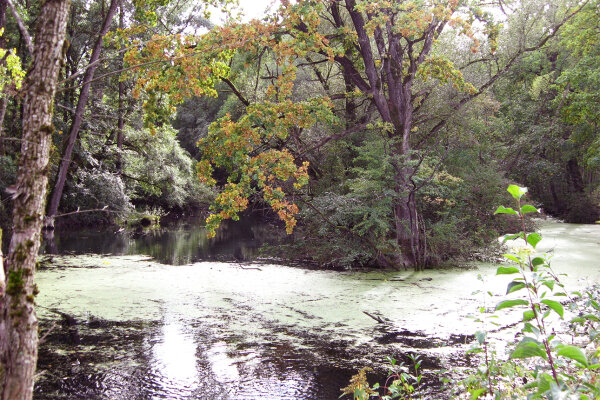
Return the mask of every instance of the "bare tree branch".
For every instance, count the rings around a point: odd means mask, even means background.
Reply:
[[[33,56],[34,50],[32,39],[23,21],[11,0],[6,0],[17,23],[20,32],[25,42],[29,55]]]
[[[251,104],[250,103],[237,88],[228,78],[224,77],[220,77],[221,80],[229,86],[232,91],[241,102],[247,107]]]

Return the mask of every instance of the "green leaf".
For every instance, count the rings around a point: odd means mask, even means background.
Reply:
[[[564,315],[564,309],[562,305],[558,302],[553,300],[545,299],[540,302],[546,305],[556,312],[562,319]]]
[[[481,345],[485,342],[487,334],[487,332],[481,331],[477,331],[475,334],[476,339],[477,339],[479,344]]]
[[[534,357],[541,357],[546,359],[547,355],[543,348],[543,345],[534,339],[527,337],[522,339],[510,356],[510,359],[522,359]]]
[[[537,336],[539,336],[540,332],[539,328],[535,327],[535,326],[528,322],[527,321],[524,325],[523,332],[527,332],[535,334]]]
[[[558,347],[557,354],[560,356],[574,360],[587,367],[589,363],[585,354],[582,349],[578,347],[570,345],[562,345]]]
[[[525,206],[521,207],[521,214],[525,214],[533,212],[539,212],[539,210],[533,206],[531,205],[523,205]]]
[[[517,256],[510,254],[503,254],[503,258],[504,257],[509,260],[513,261],[519,264],[523,263],[522,262]]]
[[[528,321],[534,319],[535,317],[535,315],[533,311],[531,310],[527,310],[523,312],[523,316],[522,320],[524,321]]]
[[[496,275],[505,275],[518,273],[521,271],[516,267],[508,267],[500,266],[497,270]]]
[[[596,322],[600,322],[600,318],[595,315],[591,314],[588,314],[583,316],[584,319]]]
[[[469,391],[471,395],[471,400],[476,400],[483,394],[487,391],[485,388],[481,388],[479,389],[473,389]]]
[[[501,302],[497,305],[495,309],[496,311],[507,308],[523,305],[529,305],[529,301],[522,299],[515,299],[513,300],[506,300]]]
[[[521,199],[522,196],[527,193],[528,189],[525,187],[520,187],[516,185],[510,185],[507,189],[507,190],[513,197],[514,198],[518,200]]]
[[[511,282],[510,282],[507,288],[506,294],[509,294],[517,291],[521,289],[525,288],[526,285],[523,282],[513,281]]]
[[[537,386],[538,390],[537,394],[539,395],[539,398],[542,398],[543,394],[548,392],[551,390],[551,386],[553,382],[553,377],[546,373],[539,373],[537,378],[537,382],[533,382],[533,387]]]
[[[532,260],[533,267],[534,266],[538,266],[544,264],[546,262],[544,258],[540,257],[537,257]]]
[[[494,213],[495,214],[511,214],[518,215],[517,211],[511,208],[507,208],[503,206],[499,206]]]
[[[466,351],[465,354],[478,354],[483,352],[484,350],[478,347],[476,348],[472,348]]]
[[[546,280],[541,283],[550,289],[550,290],[554,290],[555,281],[553,280]]]
[[[534,249],[538,243],[542,240],[542,236],[538,233],[534,233],[536,232],[528,234],[527,237],[527,241]]]
[[[513,240],[518,238],[522,238],[524,237],[523,232],[518,232],[520,233],[512,234],[506,234],[502,237],[503,239],[502,243],[504,244],[505,243],[509,240]]]

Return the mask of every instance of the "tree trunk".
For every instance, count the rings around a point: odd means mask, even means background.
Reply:
[[[52,132],[53,102],[62,61],[66,26],[70,4],[70,0],[45,0],[38,18],[32,67],[27,77],[24,90],[23,131],[20,160],[15,193],[13,197],[13,233],[4,266],[6,277],[5,285],[0,287],[0,344],[0,399],[5,400],[31,400],[33,395],[34,376],[37,359],[38,331],[37,319],[34,308],[34,298],[37,292],[34,282],[35,264],[40,244],[40,232],[43,219],[47,180],[49,154]]]
[[[123,106],[124,102],[125,86],[123,81],[119,78],[118,89],[118,106],[117,147],[118,151],[117,156],[116,168],[119,174],[122,172],[122,155],[123,139],[124,117],[124,110]],[[119,22],[119,28],[124,30],[124,12],[122,4],[120,7]],[[123,58],[121,57],[119,68],[123,70]]]
[[[585,188],[582,175],[578,163],[577,159],[573,158],[567,162],[567,170],[569,178],[571,185],[575,192],[579,193],[583,193]]]
[[[401,252],[399,259],[400,266],[407,268],[411,267],[416,270],[420,270],[424,263],[423,257],[424,251],[422,240],[414,188],[412,186],[408,178],[411,173],[410,168],[400,168],[396,174],[396,187],[395,185],[396,199],[394,212],[396,239]]]
[[[3,156],[5,154],[4,145],[4,130],[3,128],[8,102],[6,95],[0,94],[0,156]]]
[[[4,149],[3,128],[4,120],[8,101],[6,93],[0,93],[0,156],[4,155]],[[4,29],[6,24],[6,20],[7,0],[0,0],[0,29]],[[5,49],[6,42],[5,35],[0,37],[0,48]],[[1,233],[0,236],[1,239]]]
[[[2,230],[0,227],[0,313],[1,311],[2,300],[5,292],[6,279],[5,278],[4,263],[2,249],[2,245],[3,239],[2,234]],[[3,364],[0,357],[0,382],[1,384],[3,373]],[[0,329],[3,327],[2,322],[0,322]],[[3,333],[3,330],[0,330],[0,333]],[[1,350],[1,343],[0,348]],[[0,340],[1,342],[1,337]]]
[[[62,157],[56,181],[51,196],[46,219],[45,225],[50,228],[54,228],[54,218],[57,213],[61,197],[63,192],[67,174],[72,158],[72,152],[80,130],[88,100],[92,81],[98,64],[97,62],[101,54],[103,43],[103,39],[108,31],[119,4],[121,0],[112,0],[111,4],[104,19],[98,38],[94,45],[87,69],[83,78],[83,83],[79,97],[73,120]]]

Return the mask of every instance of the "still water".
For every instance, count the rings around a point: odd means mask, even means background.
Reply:
[[[56,236],[54,250],[72,255],[45,256],[48,265],[37,273],[39,310],[45,342],[41,347],[39,369],[42,373],[35,390],[37,399],[337,399],[352,374],[366,365],[378,371],[371,379],[384,378],[384,357],[391,356],[408,363],[408,354],[418,354],[423,358],[427,386],[423,398],[443,398],[436,372],[470,363],[463,353],[471,334],[480,328],[469,316],[486,300],[476,290],[493,291],[495,302],[501,300],[507,284],[506,277],[494,277],[495,265],[478,264],[468,268],[430,270],[419,273],[408,271],[325,271],[245,261],[256,257],[256,249],[274,227],[249,228],[230,239],[225,234],[213,242],[204,240],[201,228],[177,226],[150,236],[91,234]],[[597,282],[600,277],[600,227],[546,222],[542,227],[544,250],[552,250],[555,270],[569,273],[568,284],[574,289]],[[507,325],[515,319],[509,315],[500,321]],[[365,312],[386,322],[380,324]],[[75,318],[68,321],[60,313]]]
[[[116,231],[96,230],[66,231],[54,234],[50,231],[51,237],[46,234],[41,253],[52,254],[63,254],[148,255],[161,264],[179,265],[208,260],[225,261],[247,261],[255,259],[261,246],[282,235],[282,230],[272,225],[263,223],[256,219],[249,217],[237,223],[230,220],[224,221],[215,238],[207,239],[203,218],[188,218],[170,221],[161,228],[135,231],[115,230]]]

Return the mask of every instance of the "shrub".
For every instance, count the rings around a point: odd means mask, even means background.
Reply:
[[[123,218],[133,210],[122,179],[118,175],[99,169],[80,169],[77,172],[72,183],[68,187],[63,196],[62,207],[63,212],[67,213],[79,210],[107,209],[104,211],[79,213],[68,217],[65,221],[71,223],[75,223],[84,225],[101,224],[111,224],[117,216]]]

